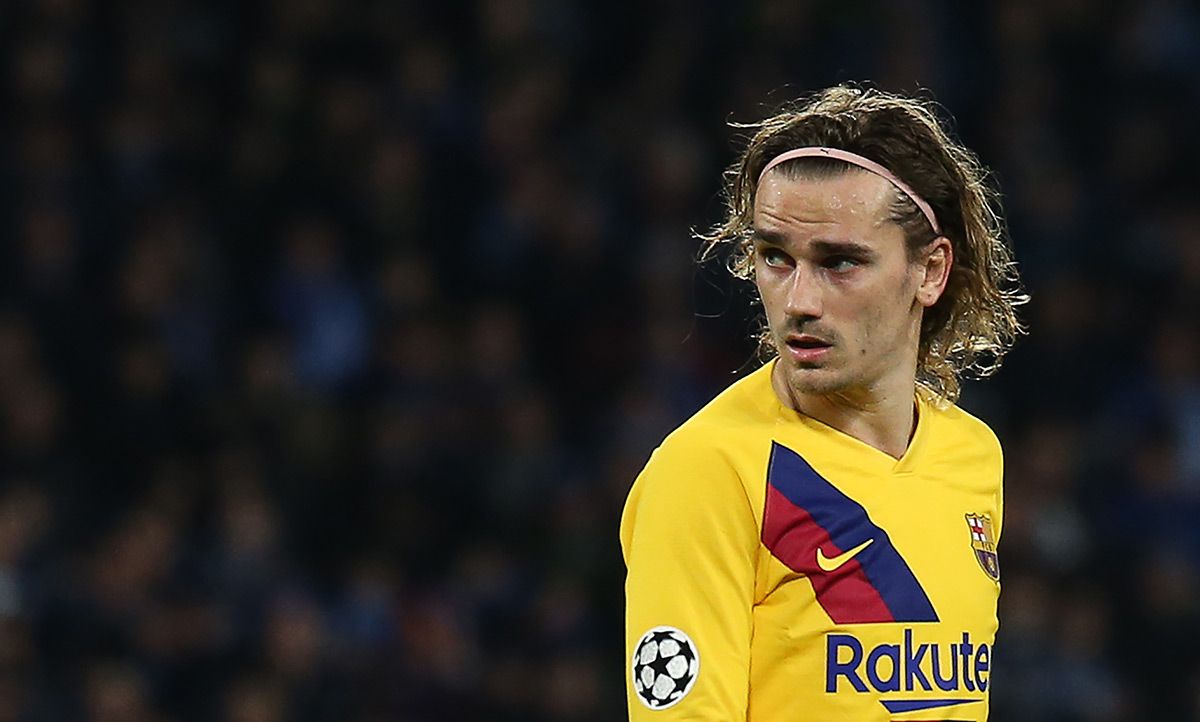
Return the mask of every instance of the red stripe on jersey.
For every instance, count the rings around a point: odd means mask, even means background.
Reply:
[[[832,572],[826,572],[817,566],[817,549],[820,548],[826,557],[831,558],[845,552],[832,541],[829,531],[816,522],[806,510],[795,505],[773,486],[768,483],[762,535],[763,543],[773,555],[792,570],[807,575],[812,585],[818,602],[836,624],[891,622],[895,620],[879,592],[870,582],[857,559],[853,558]]]

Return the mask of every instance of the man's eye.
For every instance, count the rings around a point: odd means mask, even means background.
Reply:
[[[861,265],[861,261],[859,259],[847,256],[832,256],[824,259],[823,266],[826,268],[838,272],[848,271]]]
[[[787,255],[778,249],[766,248],[760,252],[764,262],[769,266],[774,267],[782,267],[787,265],[789,259]]]

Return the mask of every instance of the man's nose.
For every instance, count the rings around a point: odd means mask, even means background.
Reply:
[[[787,290],[785,310],[788,315],[794,317],[808,317],[819,318],[823,313],[822,295],[819,281],[811,270],[797,266],[790,280]]]

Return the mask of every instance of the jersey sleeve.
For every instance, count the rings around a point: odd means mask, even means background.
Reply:
[[[621,538],[627,569],[626,592],[626,686],[631,722],[713,721],[730,722],[746,719],[758,525],[743,485],[729,462],[712,445],[671,439],[658,449],[633,485],[622,517]]]
[[[995,444],[997,475],[996,506],[996,516],[994,528],[996,538],[995,540],[998,544],[1002,533],[1004,510],[1004,468],[1003,447],[997,438]]]

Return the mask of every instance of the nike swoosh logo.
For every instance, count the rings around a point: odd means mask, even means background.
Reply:
[[[820,569],[826,572],[833,572],[848,562],[872,543],[875,538],[871,538],[861,544],[832,558],[826,557],[823,551],[819,546],[817,549],[817,563]]]

